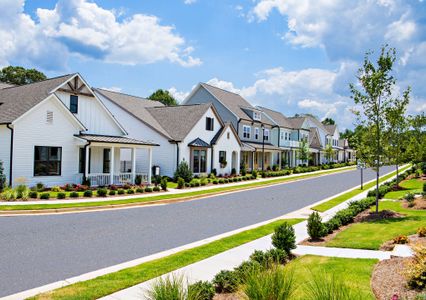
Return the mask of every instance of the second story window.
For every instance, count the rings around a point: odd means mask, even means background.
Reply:
[[[249,126],[244,125],[243,128],[243,138],[250,139],[251,131],[251,127]]]
[[[70,109],[71,113],[77,114],[78,112],[78,96],[74,95],[70,95]]]
[[[214,129],[214,118],[207,117],[206,120],[206,130],[209,131],[213,131]]]
[[[269,129],[264,129],[264,141],[269,141]]]
[[[256,127],[255,130],[254,137],[257,141],[259,138],[259,128]]]
[[[261,120],[261,113],[259,112],[254,111],[253,114],[253,119],[259,121]]]

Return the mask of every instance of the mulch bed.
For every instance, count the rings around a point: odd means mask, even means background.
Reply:
[[[414,206],[410,207],[409,208],[408,203],[405,199],[403,202],[403,206],[404,208],[420,210],[426,210],[426,198],[422,197],[417,197],[414,201]]]
[[[421,295],[423,292],[409,289],[406,284],[406,279],[402,273],[412,258],[395,258],[397,257],[381,261],[376,265],[373,271],[371,282],[372,289],[375,295],[378,300],[390,300],[394,295],[398,295],[398,299],[405,299],[410,300],[415,299],[417,295]]]
[[[408,236],[408,245],[419,245],[426,246],[426,237],[420,237],[416,234]],[[380,250],[385,251],[392,251],[396,245],[393,240],[389,240],[391,241],[387,241],[380,246]]]
[[[235,293],[231,293],[233,294],[216,294],[213,299],[214,300],[238,300],[242,299],[242,297]]]

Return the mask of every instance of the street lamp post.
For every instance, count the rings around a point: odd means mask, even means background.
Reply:
[[[262,130],[262,173],[264,170],[264,154],[265,138],[265,134],[264,136],[265,130],[263,123],[261,126]]]

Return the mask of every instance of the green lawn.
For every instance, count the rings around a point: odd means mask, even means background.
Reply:
[[[406,217],[399,219],[371,222],[356,223],[345,230],[337,234],[335,238],[326,243],[326,246],[331,247],[353,248],[362,249],[368,249],[377,250],[384,242],[392,239],[399,235],[408,235],[416,233],[418,228],[426,225],[426,211],[420,210],[406,209],[402,207],[401,202],[387,201],[381,201],[379,205],[379,210],[392,210],[406,215]]]
[[[49,209],[72,208],[97,207],[116,205],[134,204],[154,201],[167,200],[193,198],[222,192],[242,190],[249,188],[265,186],[289,181],[309,178],[323,175],[336,173],[353,169],[355,167],[346,167],[341,169],[335,169],[320,173],[308,174],[303,174],[293,177],[284,177],[262,181],[251,181],[246,184],[229,186],[225,185],[215,188],[207,190],[190,191],[185,193],[177,194],[170,194],[166,193],[142,198],[136,198],[120,200],[116,199],[90,202],[78,202],[77,198],[75,202],[64,203],[58,204],[34,204],[12,205],[8,205],[6,204],[0,205],[0,211],[27,210],[42,210]]]
[[[375,186],[376,182],[374,181],[372,182],[364,185],[364,189],[362,191],[360,188],[356,188],[346,193],[331,199],[328,201],[313,207],[312,208],[312,209],[317,211],[322,212],[326,211],[339,204],[350,199],[355,196],[374,186]],[[396,171],[388,175],[384,176],[380,178],[379,182],[382,182],[396,175]],[[400,173],[407,169],[412,166],[407,166],[407,167],[400,169]]]
[[[167,188],[169,188],[176,189],[178,185],[176,182],[172,182],[171,181],[167,182]]]
[[[414,178],[412,179],[406,180],[400,183],[399,186],[405,189],[403,190],[397,191],[393,191],[388,193],[383,197],[386,199],[399,199],[405,196],[409,192],[413,193],[417,193],[422,191],[423,185],[423,181],[420,179]]]
[[[276,227],[285,221],[293,225],[303,221],[303,219],[289,219],[285,220],[280,220],[252,229],[194,248],[176,253],[172,255],[141,264],[137,266],[126,269],[90,280],[73,284],[53,291],[36,296],[30,299],[96,299],[135,285],[204,259],[257,239],[272,233]]]
[[[375,299],[370,286],[370,282],[373,269],[378,260],[372,259],[354,259],[306,255],[300,257],[289,263],[286,267],[287,268],[294,271],[294,277],[296,284],[298,287],[293,298],[296,299],[308,299],[307,290],[304,286],[313,274],[324,273],[330,276],[334,275],[336,279],[340,279],[355,292],[360,295],[360,299]]]

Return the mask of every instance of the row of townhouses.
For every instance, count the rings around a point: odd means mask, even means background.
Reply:
[[[320,164],[329,162],[325,154],[326,145],[331,145],[335,149],[332,161],[352,161],[355,153],[347,147],[345,140],[340,139],[337,126],[325,126],[314,117],[306,116],[287,118],[282,113],[263,107],[254,107],[241,96],[204,83],[199,83],[181,106],[167,107],[158,102],[122,93],[92,87],[77,73],[21,86],[16,86],[0,83],[0,157],[9,183],[16,185],[23,181],[30,186],[40,182],[48,186],[82,182],[83,178],[89,179],[92,185],[119,184],[123,182],[134,182],[138,176],[145,182],[151,182],[153,167],[163,175],[172,177],[180,162],[187,161],[194,174],[208,174],[214,170],[219,174],[230,174],[234,168],[238,172],[242,166],[248,170],[257,169],[292,167],[302,164]],[[298,154],[302,141],[309,149],[311,157],[309,161],[301,161]]]

